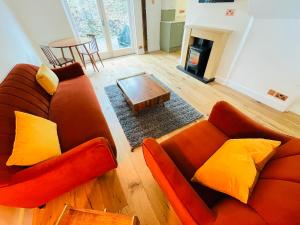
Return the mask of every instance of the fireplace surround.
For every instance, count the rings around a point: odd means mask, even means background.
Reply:
[[[181,56],[180,65],[177,66],[177,68],[191,75],[196,78],[205,83],[212,82],[215,78],[217,69],[225,47],[230,34],[231,34],[232,30],[228,30],[224,29],[216,28],[201,26],[196,26],[186,25],[185,28],[182,46],[181,52]],[[195,67],[194,65],[194,70],[198,68],[197,75],[192,70],[193,65],[190,64],[189,58],[191,50],[195,50],[195,43],[197,43],[197,40],[203,40],[207,42],[212,43],[211,50],[210,48],[205,68]],[[205,61],[205,55],[204,58]]]

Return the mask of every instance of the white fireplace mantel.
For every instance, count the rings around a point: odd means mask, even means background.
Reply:
[[[216,74],[217,69],[229,36],[231,34],[232,30],[223,29],[211,27],[186,25],[185,27],[183,40],[181,54],[181,67],[185,68],[189,47],[194,43],[194,39],[197,38],[207,39],[208,40],[213,41],[213,45],[211,51],[207,65],[204,76],[204,79],[208,81],[213,80]]]

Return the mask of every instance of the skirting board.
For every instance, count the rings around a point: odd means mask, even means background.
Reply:
[[[270,106],[270,107],[282,112],[287,111],[287,110],[289,106],[289,102],[280,102],[280,100],[278,100],[270,96],[264,95],[255,91],[254,91],[251,89],[229,79],[230,80],[225,80],[224,78],[220,77],[216,77],[216,82],[222,84],[231,88],[248,96],[252,98],[257,101],[267,105]]]

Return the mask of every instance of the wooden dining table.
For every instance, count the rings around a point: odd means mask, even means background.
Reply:
[[[89,53],[88,47],[86,45],[90,43],[92,40],[91,38],[85,37],[72,37],[70,38],[66,38],[58,40],[53,41],[48,44],[50,46],[49,47],[61,49],[62,55],[64,58],[64,51],[63,49],[68,48],[70,52],[73,59],[75,62],[75,58],[74,53],[72,48],[75,48],[80,58],[82,64],[85,66],[84,59],[81,54],[79,50],[80,47],[82,46],[85,50],[88,53]],[[99,72],[98,68],[94,59],[88,54],[94,70]]]

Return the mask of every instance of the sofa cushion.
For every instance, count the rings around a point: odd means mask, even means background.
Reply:
[[[183,175],[189,181],[191,185],[194,189],[201,197],[209,207],[213,206],[220,199],[225,195],[223,193],[217,192],[198,183],[195,183],[190,181],[196,170],[225,142],[228,138],[213,125],[207,121],[201,121],[190,127],[184,130],[180,133],[161,143],[162,146]]]
[[[196,171],[217,149],[221,147],[228,138],[213,125],[207,121],[202,121],[184,130],[180,133],[161,143],[162,146],[174,162],[179,169],[188,180],[190,180]]]
[[[251,196],[249,200],[249,207],[253,208],[269,225],[299,225],[300,219],[300,184],[296,182],[272,179],[260,179],[256,185]]]
[[[212,210],[216,212],[217,218],[214,225],[225,225],[229,224],[234,225],[242,224],[257,225],[263,224],[274,225],[298,225],[300,220],[300,183],[273,179],[263,179],[261,178],[256,185],[247,205],[243,204],[232,198],[226,198],[214,206]]]
[[[300,184],[300,155],[295,155],[287,157],[286,157],[273,160],[269,162],[261,174],[261,178],[270,179],[286,180],[287,181],[299,182]]]
[[[1,155],[0,160],[0,187],[5,186],[8,184],[11,179],[12,176],[17,172],[25,168],[23,167],[17,166],[13,166],[7,167],[6,164],[7,158],[9,158],[10,154],[3,154],[5,155]]]
[[[294,138],[292,139],[286,143],[282,145],[278,148],[277,149],[276,153],[273,157],[272,159],[274,160],[276,159],[285,157],[295,155],[300,155],[300,147],[299,149],[300,143],[300,139],[298,138]]]
[[[44,118],[48,118],[48,114],[50,101],[51,96],[46,93],[40,86],[36,81],[35,76],[37,72],[38,68],[34,66],[25,64],[17,64],[11,71],[5,79],[1,84],[0,93],[0,150],[1,148],[0,154],[6,153],[10,154],[13,148],[13,143],[15,135],[15,118],[14,111],[20,111],[32,114]]]
[[[278,148],[277,147],[277,151],[275,155],[272,159],[266,166],[264,170],[263,170],[261,174],[261,178],[269,179],[273,179],[284,180],[289,181],[300,182],[300,147],[299,149],[300,143],[300,139],[294,138]]]
[[[216,219],[214,223],[214,225],[267,225],[267,224],[262,217],[258,214],[257,214],[255,210],[240,202],[234,199],[228,198],[227,198],[223,200],[212,209],[216,214]]]
[[[88,77],[84,75],[71,79],[60,82],[56,93],[52,98],[50,106],[49,119],[57,123],[58,129],[58,134],[62,151],[65,151],[96,137],[103,137],[107,138],[110,144],[114,143],[108,128],[108,126],[102,113],[96,96],[91,83]],[[114,146],[112,146],[113,150]]]

